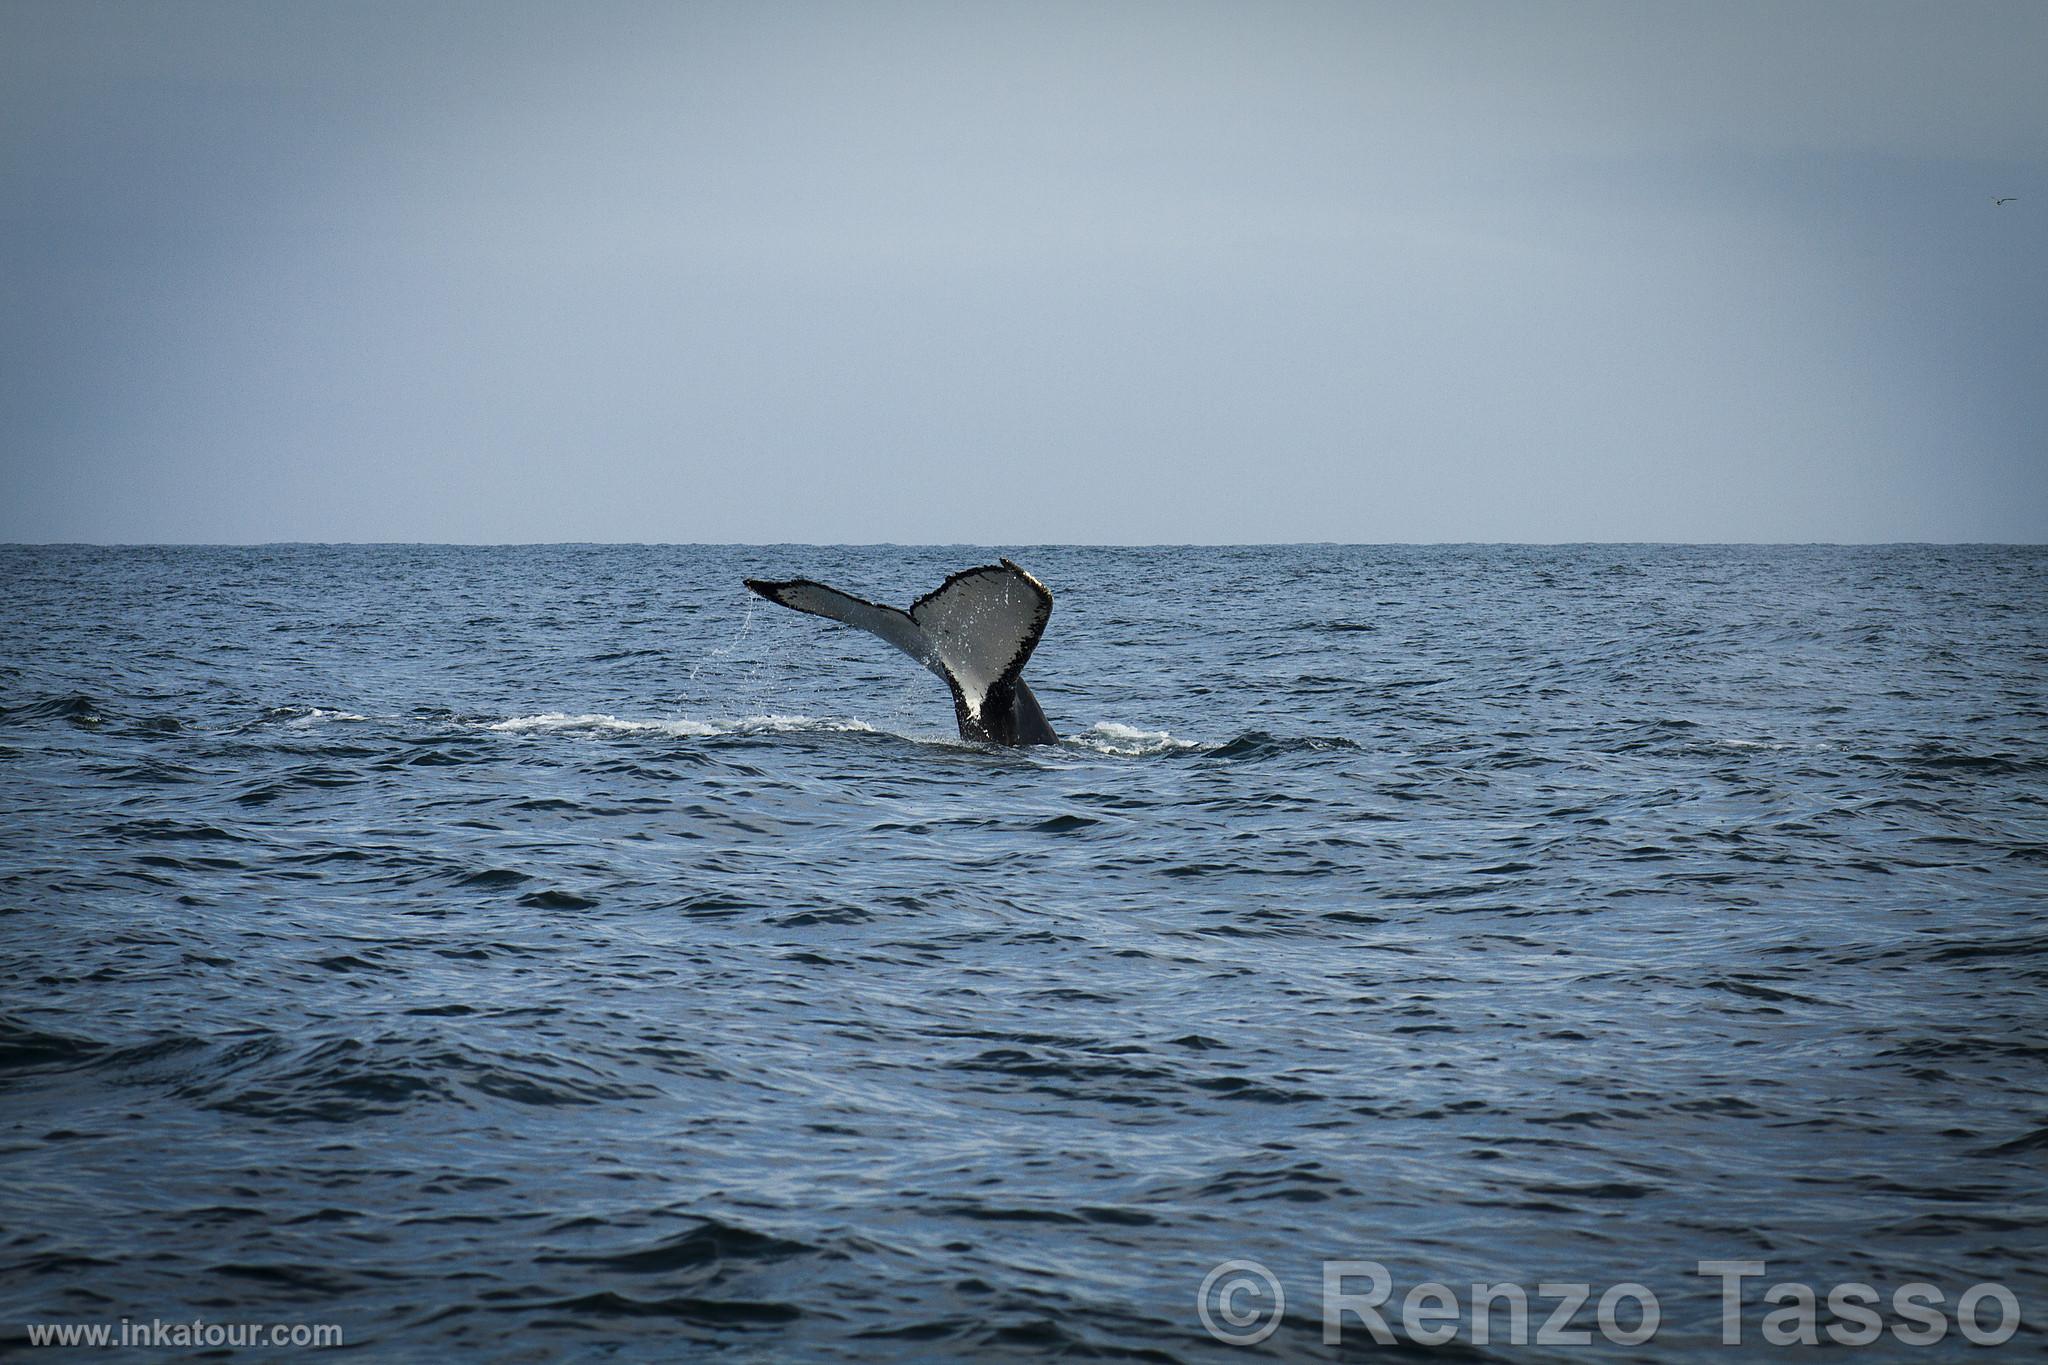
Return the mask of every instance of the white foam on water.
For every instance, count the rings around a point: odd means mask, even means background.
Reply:
[[[1201,747],[1197,742],[1174,737],[1168,732],[1141,729],[1116,722],[1098,722],[1086,732],[1070,737],[1070,742],[1103,752],[1125,756],[1139,756]]]
[[[730,721],[710,722],[684,718],[660,719],[629,719],[603,713],[551,712],[505,719],[483,727],[491,732],[512,733],[660,734],[675,737],[699,737],[730,734],[795,732],[802,731],[849,732],[874,732],[874,727],[858,721],[820,719],[804,716],[778,715],[757,715]]]
[[[808,731],[837,732],[882,733],[877,728],[864,722],[848,719],[825,719],[796,715],[765,714],[746,717],[731,723],[725,728],[727,733],[790,732]]]

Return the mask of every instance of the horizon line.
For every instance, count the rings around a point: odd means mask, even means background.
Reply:
[[[1611,547],[1702,548],[2045,548],[2048,541],[1950,540],[1486,540],[1346,541],[1331,540],[1173,541],[862,541],[756,540],[725,541],[559,540],[555,541],[285,540],[237,541],[130,541],[106,540],[0,541],[0,549],[219,549],[308,548],[450,548],[479,549],[554,548],[665,548],[978,549],[1016,546],[1045,549],[1215,549],[1512,547],[1519,548]]]

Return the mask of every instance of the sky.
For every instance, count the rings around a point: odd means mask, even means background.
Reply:
[[[2048,3],[1758,3],[803,3],[0,1],[0,541],[857,542],[2048,541]]]

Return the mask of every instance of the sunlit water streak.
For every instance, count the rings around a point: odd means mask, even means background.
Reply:
[[[877,641],[753,603],[740,577],[806,575],[904,603],[986,549],[462,548],[0,549],[0,1084],[5,1084],[0,1322],[155,1317],[334,1322],[373,1353],[666,1356],[709,1345],[737,1359],[1093,1354],[1235,1359],[1198,1325],[1194,1286],[1221,1259],[1259,1259],[1289,1286],[1290,1312],[1266,1352],[1320,1358],[1319,1259],[1380,1259],[1400,1280],[1642,1280],[1665,1308],[1655,1355],[1716,1357],[1714,1288],[1691,1273],[1701,1257],[1764,1258],[1777,1279],[2008,1283],[2041,1321],[2048,867],[2048,556],[2035,549],[1321,548],[1012,550],[1059,598],[1030,678],[1063,744],[1000,752],[957,741],[943,687]]]

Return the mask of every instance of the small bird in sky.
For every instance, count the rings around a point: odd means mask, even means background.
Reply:
[[[2012,202],[2016,202],[2016,196],[2010,196],[2006,197],[1998,197],[1993,200],[1994,206],[2001,206]]]

